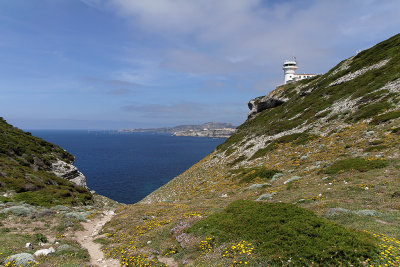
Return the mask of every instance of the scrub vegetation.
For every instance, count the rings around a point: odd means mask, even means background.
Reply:
[[[123,266],[356,266],[400,266],[400,161],[399,156],[400,136],[400,63],[400,35],[397,35],[340,63],[326,74],[276,88],[268,96],[286,100],[283,104],[260,112],[240,126],[236,132],[208,156],[135,205],[119,206],[113,219],[104,226],[96,242],[102,246],[105,257],[118,259]],[[17,190],[24,187],[28,178],[38,188],[32,175],[43,181],[54,178],[38,175],[48,167],[43,156],[70,157],[48,144],[49,153],[32,154],[33,162],[42,168],[35,169],[28,159],[30,153],[16,151],[9,146],[2,155],[0,179],[3,188],[14,188],[16,195],[2,197],[0,205],[7,213],[0,213],[1,232],[6,236],[18,231],[7,226],[10,218],[18,218],[38,207],[26,206],[9,209],[5,206],[20,197],[23,201],[48,202],[32,195],[41,190]],[[79,202],[88,201],[76,187],[77,194],[66,198]],[[67,234],[65,223],[53,228],[61,234]],[[6,178],[14,178],[17,185],[5,184]],[[25,242],[29,236],[17,236],[18,242]],[[57,188],[61,199],[65,188]],[[79,220],[73,223],[69,228],[79,227]],[[54,179],[54,186],[66,186]],[[88,213],[70,210],[64,214],[75,212]],[[39,233],[50,236],[40,229]],[[10,170],[3,172],[3,166]]]
[[[292,264],[296,266],[308,266],[312,265],[325,266],[343,265],[343,263],[362,266],[365,260],[375,254],[377,249],[376,240],[366,233],[347,229],[326,219],[318,217],[312,212],[292,204],[282,203],[267,203],[241,200],[233,202],[222,211],[214,214],[194,224],[188,231],[203,236],[213,236],[217,247],[228,242],[244,240],[254,246],[253,250],[248,256],[254,253],[256,257],[247,257],[248,263],[252,265],[264,264],[271,265],[281,265]]]

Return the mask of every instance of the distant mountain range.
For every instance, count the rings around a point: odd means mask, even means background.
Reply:
[[[145,132],[152,133],[170,133],[177,136],[184,136],[207,137],[229,137],[234,133],[236,128],[232,124],[228,123],[212,122],[208,122],[200,125],[181,125],[173,127],[150,128],[146,129],[139,128],[123,129],[119,130],[119,132],[125,132],[129,133],[136,132],[147,133]]]

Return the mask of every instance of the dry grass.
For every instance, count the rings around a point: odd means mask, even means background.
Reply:
[[[201,238],[188,233],[182,242],[177,242],[177,237],[184,232],[170,231],[180,225],[188,226],[210,214],[220,211],[230,203],[239,199],[249,199],[254,200],[264,193],[277,193],[268,201],[279,202],[296,203],[318,214],[347,227],[371,232],[400,240],[400,223],[397,219],[400,213],[399,198],[393,193],[399,191],[400,163],[397,148],[400,144],[399,138],[390,131],[398,125],[398,121],[394,121],[390,124],[373,126],[363,123],[358,123],[346,128],[342,131],[312,140],[303,145],[282,144],[262,158],[246,164],[243,168],[252,168],[262,166],[267,169],[277,169],[282,171],[284,175],[272,182],[270,187],[251,189],[247,187],[254,183],[264,183],[266,179],[256,178],[249,183],[241,184],[237,178],[232,176],[229,161],[216,154],[212,154],[149,196],[142,202],[125,208],[119,211],[117,216],[105,227],[109,244],[103,247],[109,257],[144,257],[158,263],[157,258],[173,247],[175,253],[169,253],[167,257],[173,257],[178,264],[185,262],[195,266],[212,266],[229,264],[219,251],[224,248],[215,247],[206,254],[201,248]],[[329,175],[322,172],[336,161],[355,157],[361,157],[367,159],[377,159],[384,158],[388,163],[387,167],[363,172],[351,170]],[[378,144],[388,146],[380,151],[372,151],[365,155],[365,149],[374,144],[374,140],[379,140]],[[330,208],[343,208],[351,212],[329,216]],[[367,261],[372,264],[376,262],[390,264],[388,260],[377,258]],[[373,216],[363,215],[357,211],[370,210],[375,212]],[[283,183],[293,176],[300,176],[298,180],[284,185]],[[366,136],[367,131],[375,131],[371,136]],[[239,262],[235,265],[246,265]]]

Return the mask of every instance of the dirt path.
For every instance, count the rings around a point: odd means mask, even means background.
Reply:
[[[158,260],[163,263],[167,265],[169,267],[178,267],[178,263],[172,258],[162,257],[158,257]]]
[[[86,222],[82,223],[84,229],[83,231],[79,231],[75,233],[76,240],[84,247],[88,250],[90,257],[90,263],[92,266],[107,267],[119,267],[120,265],[119,261],[115,259],[105,259],[102,251],[101,250],[101,245],[92,241],[99,237],[98,233],[107,222],[110,221],[115,214],[113,211],[105,211],[102,215],[95,218]]]

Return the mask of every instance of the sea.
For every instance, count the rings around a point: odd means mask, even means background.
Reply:
[[[165,184],[213,151],[219,145],[226,139],[218,138],[179,137],[168,134],[144,133],[121,133],[117,131],[95,131],[73,130],[29,130],[33,135],[60,146],[75,156],[75,165],[86,177],[88,187],[100,194],[122,203],[130,204],[138,202],[150,193]]]

